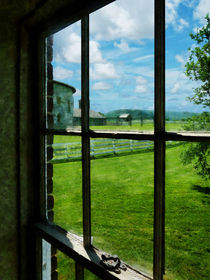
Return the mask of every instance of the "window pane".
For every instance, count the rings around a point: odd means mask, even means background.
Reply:
[[[207,39],[202,40],[199,34],[201,41],[198,43],[195,39],[191,38],[190,33],[198,34],[199,30],[207,24],[205,17],[209,7],[204,8],[204,4],[198,1],[178,1],[172,4],[171,1],[166,1],[166,72],[166,129],[169,131],[210,131],[209,86],[209,70],[208,66],[209,54],[209,45],[207,49],[209,43]],[[191,53],[196,49],[201,51],[199,60],[197,55]],[[199,63],[193,66],[192,62]],[[190,55],[192,54],[192,61],[190,61]]]
[[[90,139],[94,144],[94,154],[92,149],[91,172],[92,210],[92,228],[93,242],[94,246],[112,254],[118,255],[120,259],[133,266],[144,271],[149,274],[152,274],[153,253],[153,198],[154,192],[153,165],[154,159],[153,146],[152,142],[141,141],[104,139],[96,140]]]
[[[136,131],[153,130],[154,90],[154,1],[118,0],[90,15],[90,123],[91,129],[114,130],[132,130]]]
[[[76,129],[81,127],[81,111],[79,107],[79,101],[81,98],[81,22],[79,21],[54,34],[53,37],[48,38],[47,58],[48,62],[47,67],[48,78],[47,91],[47,128],[66,129]]]
[[[101,280],[101,278],[99,278],[99,277],[95,275],[91,272],[89,270],[85,269],[84,272],[84,279],[87,280]]]
[[[54,156],[48,162],[49,168],[51,165],[52,172],[48,174],[48,189],[52,188],[52,193],[54,197],[54,222],[65,229],[81,235],[82,233],[82,175],[81,152],[81,137],[71,136],[54,136],[54,140],[53,144],[49,145],[48,150],[48,158],[49,160],[50,154]],[[50,168],[47,169],[50,171]]]
[[[210,161],[209,151],[210,145],[206,143],[186,143],[178,142],[176,147],[172,148],[167,148],[166,157],[166,218],[165,222],[166,228],[166,274],[165,279],[170,280],[190,279],[193,280],[203,280],[209,278],[210,270],[209,264],[210,260],[209,234],[210,224],[209,214],[210,210],[210,201],[209,197],[210,193],[209,182],[209,168],[208,173],[202,166],[208,168]],[[199,161],[198,152],[201,158],[204,154],[203,160]],[[193,161],[190,163],[190,156]],[[204,179],[201,174],[205,175]]]
[[[58,276],[57,280],[75,280],[75,264],[74,260],[73,260],[61,252],[62,251],[56,250],[57,264],[57,268]]]

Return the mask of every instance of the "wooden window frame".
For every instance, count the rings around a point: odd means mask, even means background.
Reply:
[[[36,232],[36,245],[38,254],[37,261],[37,275],[36,279],[41,279],[41,259],[40,249],[41,239],[43,238],[53,246],[62,251],[76,262],[76,274],[78,280],[83,280],[83,269],[87,268],[102,279],[141,279],[152,279],[130,267],[127,272],[123,272],[119,275],[108,271],[103,268],[100,263],[100,256],[102,252],[96,249],[91,246],[91,239],[90,186],[90,138],[106,138],[125,139],[150,140],[154,142],[154,223],[153,280],[162,280],[164,272],[164,257],[165,247],[164,243],[165,227],[165,145],[166,141],[181,141],[198,142],[209,141],[209,134],[179,133],[173,133],[165,131],[165,0],[155,0],[155,94],[154,98],[155,106],[155,127],[154,132],[140,133],[142,132],[93,131],[89,129],[89,16],[89,12],[84,12],[75,18],[67,20],[65,17],[61,20],[54,19],[52,23],[54,26],[53,32],[47,25],[44,31],[39,38],[38,56],[43,58],[37,69],[38,70],[39,90],[42,94],[47,76],[46,71],[43,71],[46,64],[45,59],[46,48],[44,42],[46,37],[54,32],[59,30],[81,18],[82,40],[82,104],[81,108],[82,116],[82,125],[81,130],[73,131],[62,129],[46,129],[45,101],[43,95],[40,98],[41,109],[40,112],[40,171],[40,192],[38,197],[40,208],[35,226]],[[82,170],[83,181],[82,185],[83,193],[83,244],[74,238],[74,236],[57,226],[50,223],[46,216],[46,210],[45,157],[46,146],[44,138],[49,135],[73,135],[82,137]],[[113,1],[100,1],[102,6]],[[91,7],[91,11],[99,7]]]

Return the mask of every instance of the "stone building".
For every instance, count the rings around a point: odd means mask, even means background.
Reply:
[[[73,124],[73,120],[74,104],[73,94],[77,91],[76,90],[73,86],[60,82],[56,81],[53,81],[53,111],[52,111],[54,123],[54,127],[57,128],[63,128],[74,125]]]

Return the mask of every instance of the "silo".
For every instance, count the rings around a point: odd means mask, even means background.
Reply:
[[[76,91],[76,90],[73,86],[60,82],[54,80],[53,83],[53,109],[52,113],[53,113],[54,124],[54,128],[65,128],[73,125],[73,114],[74,102],[73,95]]]

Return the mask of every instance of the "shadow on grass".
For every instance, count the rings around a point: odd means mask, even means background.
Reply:
[[[202,187],[198,185],[194,185],[192,188],[193,190],[197,190],[197,191],[205,194],[210,195],[210,187]]]

